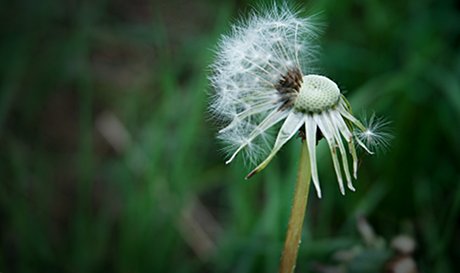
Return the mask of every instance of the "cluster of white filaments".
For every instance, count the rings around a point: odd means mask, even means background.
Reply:
[[[213,73],[210,79],[215,90],[210,107],[211,113],[224,122],[224,127],[219,131],[218,138],[225,142],[229,152],[228,164],[241,152],[248,162],[259,165],[247,176],[249,177],[263,169],[287,141],[300,132],[307,143],[310,158],[312,177],[318,196],[322,197],[318,176],[315,147],[320,137],[324,136],[329,146],[340,190],[344,194],[344,179],[348,188],[354,191],[352,176],[356,179],[358,162],[355,146],[355,142],[371,153],[354,131],[366,132],[366,128],[352,115],[350,106],[335,83],[326,77],[308,73],[312,72],[311,65],[316,47],[311,42],[316,36],[317,29],[311,18],[303,18],[289,8],[276,6],[263,13],[253,13],[250,18],[233,26],[229,35],[223,36],[218,47],[216,60],[211,68]],[[352,175],[349,169],[347,150],[352,160]],[[276,139],[272,140],[275,131]],[[261,158],[265,159],[260,163]]]

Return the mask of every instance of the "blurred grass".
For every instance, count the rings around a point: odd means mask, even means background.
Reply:
[[[245,169],[242,162],[225,167],[219,145],[214,138],[215,127],[206,114],[207,66],[212,62],[214,46],[220,34],[228,31],[231,22],[256,1],[131,1],[1,1],[0,86],[0,220],[0,272],[276,272],[287,222],[300,144],[292,140],[265,172],[248,182],[244,181]],[[327,26],[320,40],[322,52],[319,64],[321,71],[337,81],[347,93],[356,112],[375,111],[391,120],[395,137],[389,152],[362,161],[356,192],[340,196],[325,147],[320,147],[323,200],[311,196],[297,272],[312,272],[317,263],[333,264],[333,252],[362,244],[356,229],[356,216],[365,216],[386,242],[402,232],[413,236],[417,243],[415,259],[422,272],[455,272],[460,255],[459,211],[460,206],[460,8],[455,1],[324,1],[304,4],[309,8],[321,11]],[[383,272],[366,270],[358,264],[349,266],[351,272]]]

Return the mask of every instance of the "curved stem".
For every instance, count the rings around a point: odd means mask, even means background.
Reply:
[[[305,140],[303,140],[298,172],[297,181],[295,189],[294,198],[292,206],[284,248],[282,253],[279,271],[281,273],[292,273],[295,269],[299,245],[302,233],[302,229],[307,203],[310,184],[311,174],[309,152]]]

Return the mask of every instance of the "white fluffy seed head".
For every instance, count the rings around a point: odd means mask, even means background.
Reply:
[[[315,47],[310,43],[315,36],[315,26],[310,18],[303,18],[286,6],[273,6],[259,14],[255,12],[247,20],[238,22],[227,36],[223,36],[219,44],[215,63],[211,66],[213,73],[210,79],[215,91],[210,107],[217,120],[223,123],[223,128],[219,131],[218,138],[224,142],[230,155],[226,163],[232,162],[238,154],[242,154],[246,163],[253,165],[258,164],[245,178],[251,177],[265,168],[283,146],[300,131],[308,147],[312,180],[319,197],[321,196],[316,159],[316,146],[319,131],[328,143],[340,190],[344,195],[346,186],[353,191],[352,177],[357,178],[358,160],[355,143],[372,155],[372,151],[366,146],[387,146],[389,134],[379,131],[386,124],[373,116],[363,124],[353,116],[350,105],[335,83],[326,77],[312,74],[311,62]],[[353,172],[349,169],[349,156],[351,156]],[[276,132],[276,139],[272,137],[272,132]],[[260,163],[260,157],[266,158]],[[359,130],[353,134],[354,129]]]
[[[279,6],[274,5],[260,12],[254,11],[249,18],[237,22],[232,28],[229,34],[222,36],[216,51],[216,60],[211,66],[212,73],[210,79],[215,91],[212,96],[210,110],[217,120],[221,121],[225,128],[221,130],[218,137],[224,141],[229,147],[235,147],[243,141],[248,141],[252,144],[257,143],[259,145],[248,145],[244,150],[247,157],[254,161],[265,155],[271,143],[263,138],[251,139],[251,128],[253,128],[271,112],[281,106],[279,94],[275,87],[282,75],[294,68],[300,69],[303,74],[312,71],[311,65],[317,47],[311,43],[317,34],[317,27],[312,17],[302,18],[297,13],[285,5]]]

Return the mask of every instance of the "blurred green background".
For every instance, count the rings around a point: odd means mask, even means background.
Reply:
[[[249,181],[243,179],[247,171],[242,162],[225,166],[221,147],[214,137],[217,129],[206,112],[209,91],[208,70],[219,35],[228,32],[230,24],[258,1],[176,1],[121,0],[85,1],[0,1],[1,35],[0,56],[0,272],[276,272],[286,229],[296,172],[300,144],[298,140],[291,141],[264,172]],[[391,248],[391,240],[402,233],[414,239],[416,250],[404,255],[416,262],[419,272],[458,272],[460,255],[460,5],[455,0],[387,1],[324,1],[297,2],[308,11],[320,12],[325,28],[319,42],[322,47],[318,65],[320,71],[336,81],[346,91],[355,112],[375,112],[390,119],[394,137],[389,151],[376,156],[367,156],[361,163],[355,193],[340,194],[327,150],[321,144],[318,153],[323,194],[321,201],[311,192],[296,272],[391,272],[393,266],[403,255]]]

